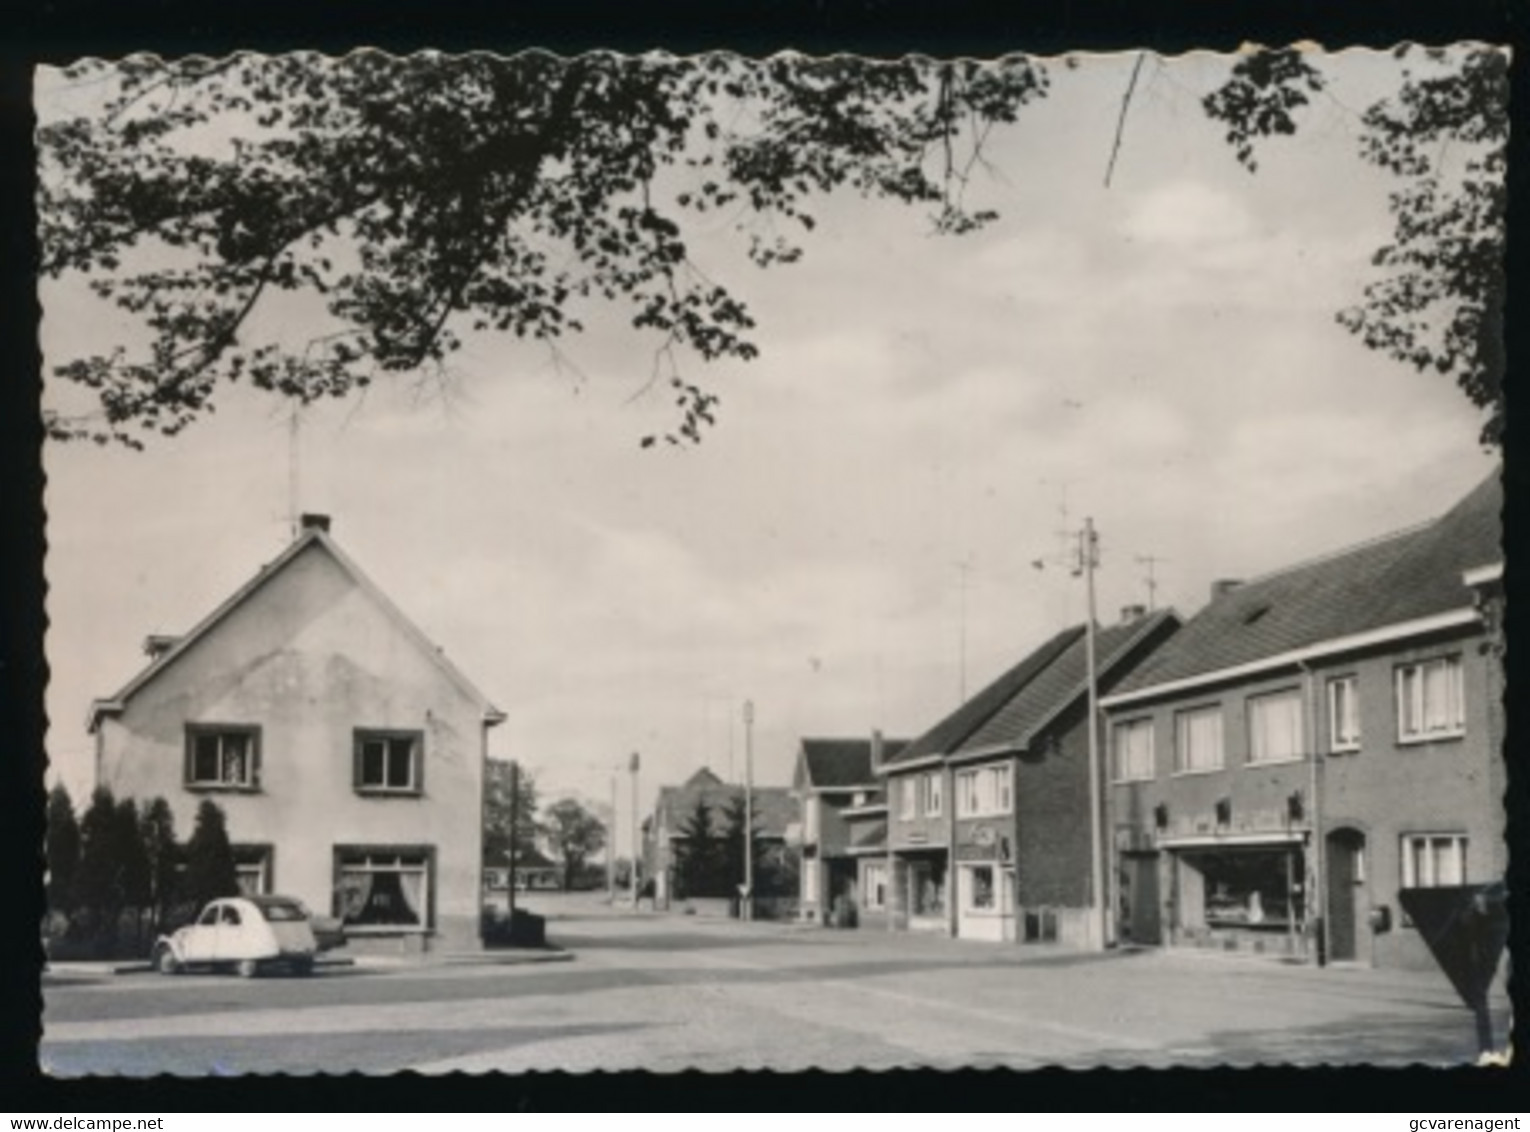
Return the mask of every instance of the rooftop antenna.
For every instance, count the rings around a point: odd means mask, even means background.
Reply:
[[[959,703],[965,703],[967,698],[967,595],[969,575],[973,565],[970,557],[955,564],[959,572],[959,589],[960,595],[959,618]]]
[[[298,538],[300,533],[300,402],[295,399],[291,402],[288,425],[288,509],[290,536],[294,540]]]
[[[1156,608],[1155,598],[1158,585],[1155,573],[1156,565],[1166,563],[1167,559],[1151,555],[1139,555],[1134,558],[1137,563],[1146,566],[1146,574],[1144,580],[1148,599],[1147,604],[1148,612],[1153,612]]]

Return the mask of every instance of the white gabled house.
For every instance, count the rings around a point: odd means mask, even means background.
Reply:
[[[168,799],[182,837],[189,834],[200,800],[211,797],[224,809],[243,888],[299,897],[316,912],[341,916],[353,941],[387,937],[410,948],[474,946],[479,934],[484,767],[489,730],[506,718],[334,544],[326,516],[307,515],[299,535],[278,557],[183,637],[149,637],[150,664],[113,696],[92,704],[96,781],[121,797]]]

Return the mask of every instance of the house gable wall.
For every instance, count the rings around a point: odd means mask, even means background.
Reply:
[[[133,694],[120,714],[101,720],[99,778],[120,796],[167,798],[182,837],[189,835],[199,801],[210,796],[226,811],[231,841],[274,844],[277,884],[324,913],[332,908],[335,845],[427,845],[435,847],[433,897],[438,929],[462,930],[462,920],[477,925],[483,740],[482,711],[330,555],[314,543]],[[260,730],[260,783],[255,791],[203,790],[184,784],[187,723],[256,725]],[[418,797],[364,797],[354,789],[354,733],[356,728],[411,730],[423,735],[422,791]]]

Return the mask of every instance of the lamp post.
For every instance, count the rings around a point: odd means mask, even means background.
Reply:
[[[639,807],[638,800],[640,757],[637,752],[633,752],[629,761],[629,767],[632,778],[631,815],[632,819],[632,861],[630,871],[630,888],[633,910],[637,911],[639,895],[638,864],[640,853],[640,832],[638,818]]]
[[[618,811],[617,782],[617,774],[614,769],[610,776],[610,829],[606,840],[608,904],[615,906],[615,860],[617,849],[615,833],[615,825]]]
[[[746,700],[743,706],[743,720],[745,727],[745,820],[743,832],[744,846],[744,881],[741,906],[741,918],[747,921],[753,919],[753,838],[752,769],[752,730],[754,718],[753,702]]]
[[[1098,564],[1098,541],[1091,517],[1086,519],[1080,538],[1078,563],[1074,572],[1085,575],[1087,596],[1086,647],[1088,729],[1088,775],[1090,819],[1091,877],[1091,914],[1094,945],[1101,950],[1107,946],[1106,855],[1103,842],[1102,799],[1102,779],[1100,761],[1096,643],[1096,606],[1094,572]]]

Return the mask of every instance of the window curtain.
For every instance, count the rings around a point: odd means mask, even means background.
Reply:
[[[397,874],[404,911],[408,918],[406,922],[417,925],[424,924],[424,910],[425,876],[423,870],[408,869]]]
[[[364,922],[362,917],[371,900],[373,884],[373,874],[362,872],[342,873],[339,894],[339,915],[345,923]]]

